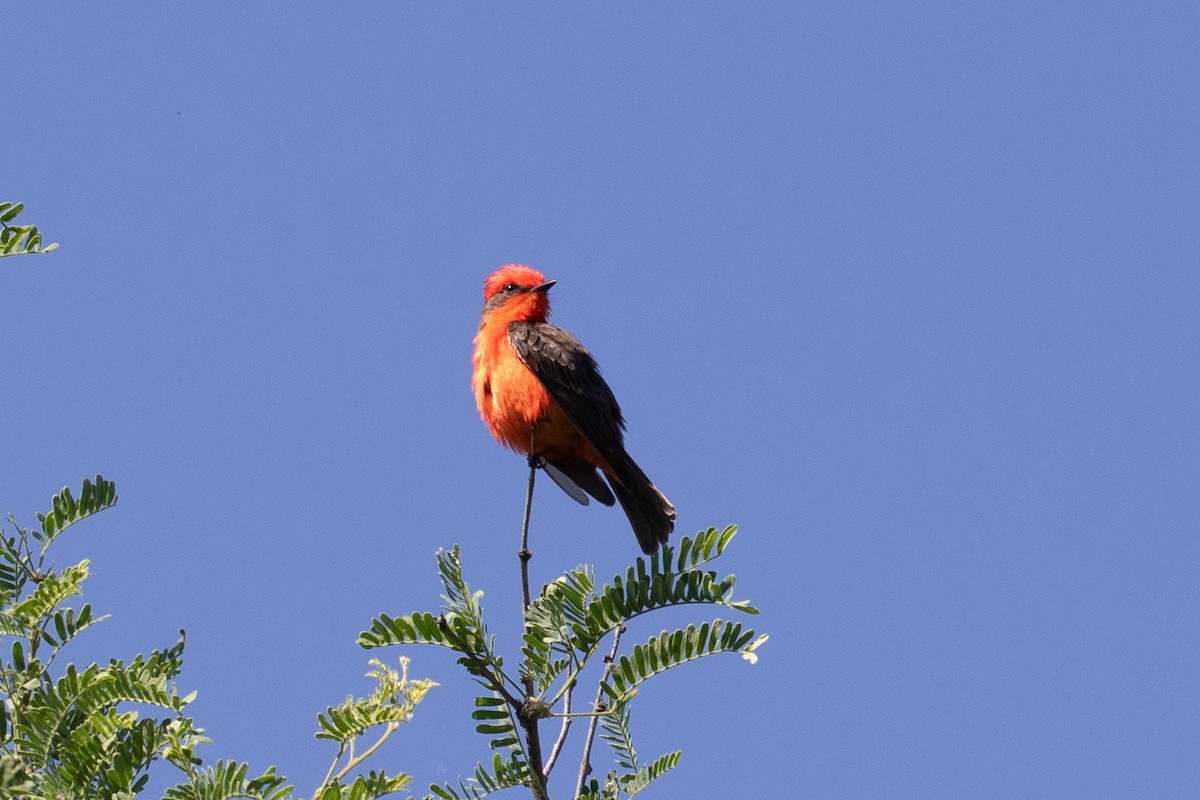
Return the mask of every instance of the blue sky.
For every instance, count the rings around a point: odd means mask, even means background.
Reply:
[[[629,420],[628,448],[679,509],[679,532],[739,523],[728,564],[771,638],[758,664],[712,659],[649,684],[634,711],[643,754],[683,748],[684,760],[653,797],[1194,797],[1200,788],[1200,612],[1198,315],[1200,231],[1200,18],[1190,4],[666,4],[587,7],[554,4],[293,6],[207,4],[20,8],[5,45],[4,197],[23,201],[58,253],[0,263],[2,358],[0,508],[30,522],[57,488],[98,472],[118,482],[120,506],[73,534],[60,559],[92,558],[87,600],[111,615],[76,657],[125,656],[190,634],[182,688],[200,691],[193,713],[216,741],[205,755],[274,765],[309,792],[333,755],[312,738],[316,712],[368,687],[355,637],[375,615],[436,607],[435,549],[458,543],[499,635],[515,643],[516,554],[526,469],[487,435],[469,392],[469,360],[485,276],[501,263],[528,262],[556,280],[553,315],[595,353]],[[415,649],[413,672],[442,682],[380,763],[430,782],[466,773],[485,752],[468,719],[470,686],[444,652]],[[578,506],[544,482],[533,508],[533,575],[543,580],[585,561],[610,576],[638,552],[619,511]]]

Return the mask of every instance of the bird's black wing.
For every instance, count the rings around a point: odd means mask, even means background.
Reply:
[[[579,431],[608,462],[616,464],[624,454],[623,432],[625,425],[617,400],[601,375],[594,359],[585,347],[568,331],[548,323],[512,322],[507,329],[510,343],[521,360],[533,373]]]
[[[592,466],[578,456],[558,460],[555,465],[568,477],[605,505],[620,501],[644,553],[654,553],[674,529],[675,509],[624,450],[624,421],[613,393],[601,376],[593,358],[577,339],[567,331],[547,323],[514,322],[507,326],[509,341],[518,356],[540,381],[571,422],[592,445],[613,471],[608,477],[612,492],[608,492],[601,478]]]

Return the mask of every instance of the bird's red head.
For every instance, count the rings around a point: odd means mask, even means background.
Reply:
[[[556,281],[547,281],[542,273],[527,266],[514,264],[504,266],[488,277],[484,284],[484,305],[482,317],[484,321],[499,317],[505,326],[512,321],[534,322],[545,321],[549,314],[549,303],[547,292]]]

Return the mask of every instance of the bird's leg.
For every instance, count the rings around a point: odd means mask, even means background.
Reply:
[[[527,461],[531,469],[535,469],[544,467],[546,462],[537,451],[536,446],[536,432],[537,420],[531,426],[531,430],[530,449]]]

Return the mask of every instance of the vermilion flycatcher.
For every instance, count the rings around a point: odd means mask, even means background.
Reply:
[[[676,510],[625,451],[623,437],[625,425],[617,400],[600,374],[594,358],[572,334],[545,321],[549,314],[548,290],[555,284],[527,265],[506,265],[487,278],[484,287],[484,305],[474,351],[473,387],[480,414],[497,440],[513,450],[542,460],[552,478],[571,496],[586,506],[587,498],[577,486],[608,507],[619,501],[645,553],[654,553],[673,530]],[[611,492],[599,474],[606,476]]]

